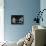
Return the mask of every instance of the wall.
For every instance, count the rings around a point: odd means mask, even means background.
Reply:
[[[41,20],[40,25],[45,26],[46,26],[46,10],[43,12],[42,18],[43,16],[43,23]],[[40,3],[41,1],[40,6],[41,11],[44,9],[46,9],[46,4],[46,0],[41,0]]]
[[[32,26],[32,21],[34,17],[36,17],[35,11],[36,12],[38,12],[40,8],[40,0],[5,0],[4,3],[5,7],[4,5],[4,21],[5,19],[4,23],[5,21],[4,25],[5,29],[3,30],[5,30],[4,34],[5,36],[5,40],[10,41],[17,41],[21,38],[25,36],[30,30],[31,32]],[[12,25],[11,22],[11,15],[24,15],[24,25]]]
[[[43,18],[43,23],[41,20],[40,25],[41,25],[45,27],[46,27],[46,11],[44,11],[42,16]],[[41,0],[40,3],[40,10],[46,9],[46,0]],[[45,43],[46,45],[46,41],[45,39]]]
[[[4,41],[4,0],[0,0],[0,42]]]

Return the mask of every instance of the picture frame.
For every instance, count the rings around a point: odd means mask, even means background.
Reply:
[[[11,15],[11,24],[22,24],[20,25],[24,24],[24,15]]]

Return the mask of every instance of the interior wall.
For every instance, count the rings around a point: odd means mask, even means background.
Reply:
[[[46,27],[46,10],[43,13],[42,17],[43,17],[43,22],[42,21],[40,21],[40,25],[42,25],[43,26]],[[42,0],[40,1],[40,9],[42,11],[43,9],[46,9],[46,0]],[[46,44],[46,40],[45,40],[45,44]],[[46,36],[46,35],[45,36]],[[45,37],[46,38],[46,37]]]
[[[42,18],[43,16],[43,23],[41,20],[40,25],[41,25],[46,27],[46,10],[43,12]],[[41,0],[40,3],[41,1],[40,6],[41,12],[44,8],[45,10],[46,8],[46,0]]]
[[[4,28],[5,28],[4,30],[4,34],[5,38],[4,36],[5,42],[6,40],[9,41],[17,41],[21,38],[23,38],[30,30],[31,32],[32,26],[32,22],[34,18],[34,17],[38,16],[36,14],[36,12],[38,12],[40,8],[40,0],[5,0],[4,3]],[[24,25],[12,25],[11,22],[11,15],[24,15]]]
[[[0,42],[3,42],[4,40],[4,0],[0,0]]]

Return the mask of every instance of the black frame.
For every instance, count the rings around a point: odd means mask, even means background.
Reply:
[[[11,15],[11,24],[24,24],[24,15]],[[14,19],[14,20],[13,21],[13,19]]]

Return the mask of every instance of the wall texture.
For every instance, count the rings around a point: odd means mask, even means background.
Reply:
[[[40,0],[5,0],[4,3],[5,1],[4,6],[4,16],[5,22],[4,20],[5,24],[4,22],[5,26],[4,24],[5,29],[3,30],[5,30],[4,34],[5,36],[5,40],[10,41],[17,41],[21,38],[25,36],[30,30],[31,32],[32,26],[32,19],[33,21],[34,17],[36,17],[35,11],[36,12],[38,12],[40,8]],[[24,15],[24,25],[12,25],[11,22],[11,15]]]

